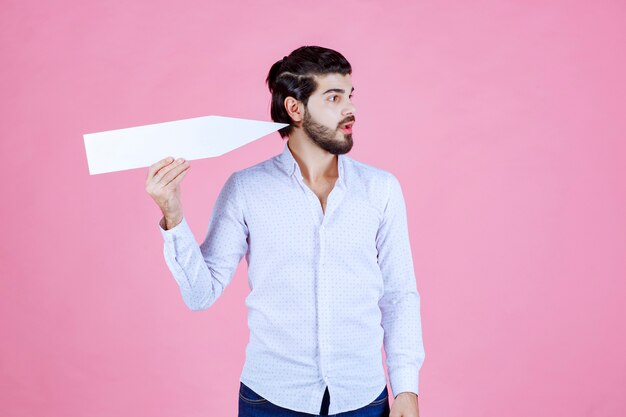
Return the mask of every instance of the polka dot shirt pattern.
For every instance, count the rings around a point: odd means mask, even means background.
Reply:
[[[420,316],[420,296],[417,290],[407,224],[406,208],[400,183],[393,174],[343,155],[338,156],[338,179],[328,197],[324,214],[319,198],[304,182],[299,166],[286,142],[282,153],[253,166],[233,173],[223,186],[214,205],[205,239],[199,245],[185,220],[167,231],[161,218],[159,227],[164,240],[165,261],[180,289],[184,301],[191,310],[208,309],[224,291],[242,258],[246,258],[250,291],[246,299],[250,335],[240,381],[265,398],[278,406],[318,415],[326,385],[330,394],[329,415],[364,407],[377,397],[386,384],[381,349],[384,344],[391,388],[394,396],[402,392],[418,393],[418,375],[425,357]]]

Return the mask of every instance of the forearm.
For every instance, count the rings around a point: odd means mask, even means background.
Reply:
[[[164,237],[164,257],[168,267],[179,287],[185,304],[192,310],[201,310],[209,307],[219,295],[216,291],[215,281],[204,259],[199,246],[183,216],[179,221],[175,218],[170,220],[165,216],[160,223],[161,227],[165,230]],[[173,227],[167,227],[171,220]]]
[[[420,311],[420,297],[416,290],[398,294],[394,297],[389,294],[381,305],[383,316],[382,325],[384,329],[384,343],[387,367],[393,394],[397,396],[399,393],[408,392],[418,395],[419,389],[419,374],[425,355],[422,338]]]
[[[182,213],[164,213],[162,218],[160,222],[161,227],[165,230],[169,230],[180,224],[184,216]]]

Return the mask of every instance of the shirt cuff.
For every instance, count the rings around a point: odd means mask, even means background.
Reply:
[[[394,397],[403,392],[411,392],[418,395],[419,383],[419,370],[415,370],[412,366],[396,370],[393,372],[389,371],[389,375],[391,387]]]

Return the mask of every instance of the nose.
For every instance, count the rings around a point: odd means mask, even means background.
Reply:
[[[356,108],[353,103],[349,102],[345,108],[343,112],[343,115],[346,116],[350,115],[353,116],[356,114]]]

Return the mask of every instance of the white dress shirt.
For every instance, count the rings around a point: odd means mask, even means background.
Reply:
[[[159,225],[164,241],[165,261],[180,289],[184,301],[191,310],[206,310],[216,301],[230,281],[242,257],[247,260],[250,291],[246,299],[250,336],[240,380],[276,406],[318,415],[326,385],[330,394],[329,415],[364,407],[375,399],[386,385],[381,348],[383,343],[393,396],[406,391],[418,394],[418,375],[425,357],[422,339],[419,294],[417,290],[407,224],[406,208],[400,184],[394,174],[342,155],[338,156],[338,180],[328,197],[324,214],[319,198],[304,182],[299,166],[286,142],[282,153],[248,168],[235,172],[228,178],[215,203],[204,242],[199,245],[185,220],[169,230],[164,230],[163,217]]]

